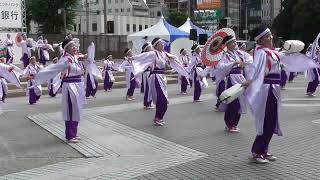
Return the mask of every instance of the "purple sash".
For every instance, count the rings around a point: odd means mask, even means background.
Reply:
[[[82,80],[81,75],[76,76],[64,77],[62,80],[63,83],[73,83],[82,82]]]
[[[280,84],[281,80],[281,78],[280,74],[267,74],[269,75],[265,76],[264,80],[264,84]]]

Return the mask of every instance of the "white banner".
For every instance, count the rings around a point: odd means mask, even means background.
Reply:
[[[22,28],[22,17],[21,0],[0,0],[0,28]]]

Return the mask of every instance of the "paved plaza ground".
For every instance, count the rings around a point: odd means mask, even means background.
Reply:
[[[136,92],[136,100],[129,102],[124,100],[125,89],[116,89],[111,92],[100,91],[96,98],[89,99],[81,122],[79,132],[83,142],[70,146],[64,142],[64,127],[61,118],[60,96],[54,99],[44,95],[37,105],[27,105],[27,97],[9,98],[3,106],[3,112],[0,116],[0,175],[0,179],[127,179],[255,179],[320,179],[320,119],[320,97],[305,97],[306,81],[301,74],[294,82],[288,84],[286,90],[282,91],[283,101],[280,124],[284,133],[283,137],[274,136],[271,143],[271,152],[278,157],[278,161],[263,165],[249,163],[248,158],[255,135],[254,122],[250,114],[243,115],[240,121],[240,134],[229,134],[224,131],[223,113],[214,111],[214,106],[216,99],[213,95],[215,88],[213,84],[204,92],[201,103],[192,103],[192,88],[186,96],[179,95],[178,85],[169,85],[170,104],[165,118],[168,123],[163,127],[154,126],[152,120],[155,110],[146,110],[142,108],[142,95]]]

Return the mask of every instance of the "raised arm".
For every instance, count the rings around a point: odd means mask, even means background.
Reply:
[[[36,75],[34,79],[35,79],[38,84],[42,84],[53,78],[58,74],[64,71],[68,68],[68,63],[69,63],[68,59],[61,57],[57,64],[52,64],[44,68],[39,72]]]
[[[148,67],[153,65],[154,64],[156,59],[156,55],[154,51],[149,51],[151,52],[147,52],[137,55],[133,56],[132,59],[133,74],[136,75],[141,73],[145,71]]]

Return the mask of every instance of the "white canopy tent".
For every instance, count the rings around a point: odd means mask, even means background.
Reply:
[[[159,22],[151,27],[136,33],[128,35],[127,40],[128,42],[132,41],[132,49],[134,53],[140,53],[142,45],[147,41],[151,41],[155,38],[158,37],[170,43],[171,43],[177,39],[182,38],[189,38],[189,33],[188,33],[177,28],[171,25],[162,17],[159,20]],[[144,37],[148,37],[145,41]]]

